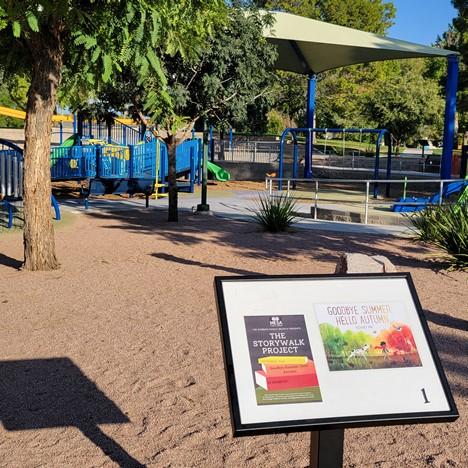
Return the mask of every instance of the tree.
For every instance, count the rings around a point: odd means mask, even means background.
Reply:
[[[461,55],[461,61],[459,87],[458,102],[458,109],[461,114],[460,123],[460,128],[467,132],[468,128],[468,0],[452,0],[453,5],[457,8],[459,12],[458,16],[454,19],[453,24],[454,28],[458,34],[456,48],[456,49]]]
[[[216,19],[224,3],[220,0],[179,1],[163,0],[128,0],[124,2],[117,0],[20,1],[0,0],[0,62],[5,73],[14,74],[21,68],[29,75],[31,82],[28,92],[24,156],[24,268],[32,270],[49,270],[59,267],[55,252],[54,232],[50,217],[50,201],[51,187],[49,163],[52,119],[64,64],[71,70],[77,72],[77,86],[88,90],[110,80],[113,74],[130,65],[138,70],[142,81],[152,67],[159,83],[164,85],[165,79],[158,53],[190,55],[192,50],[200,46],[210,30],[211,22]]]
[[[367,105],[367,111],[374,119],[377,127],[388,129],[397,140],[397,146],[401,146],[410,139],[439,135],[443,124],[443,114],[444,102],[439,93],[438,83],[434,80],[426,80],[423,75],[425,66],[424,60],[415,59],[397,62],[401,70],[392,77],[384,77],[385,81],[378,83],[374,88]]]
[[[109,106],[120,110],[127,109],[143,123],[149,125],[145,115],[149,115],[155,124],[154,133],[165,142],[168,148],[168,188],[169,200],[168,221],[178,221],[178,209],[176,171],[176,146],[189,136],[193,127],[201,121],[222,126],[235,125],[242,125],[252,117],[251,103],[268,100],[268,91],[274,77],[271,69],[276,57],[274,47],[268,44],[262,34],[264,24],[269,21],[269,17],[260,15],[254,9],[247,12],[239,7],[233,6],[229,8],[227,23],[215,25],[211,39],[205,44],[204,50],[194,57],[185,57],[181,54],[165,55],[162,61],[167,80],[164,87],[165,91],[163,95],[157,77],[148,77],[143,84],[138,84],[138,77],[130,70],[124,70],[115,86],[110,86],[100,96],[101,101],[109,102]],[[255,120],[267,119],[265,106],[258,106]]]
[[[179,56],[165,61],[168,79],[168,87],[172,100],[172,107],[168,108],[160,98],[156,90],[150,90],[146,106],[155,121],[160,123],[158,131],[168,146],[169,164],[168,182],[169,188],[169,221],[178,221],[177,201],[177,190],[175,166],[175,157],[176,145],[185,139],[195,124],[200,120],[206,119],[210,123],[218,123],[223,126],[234,125],[247,121],[252,103],[263,101],[275,76],[271,72],[276,56],[273,46],[269,45],[262,35],[264,24],[269,21],[269,17],[263,17],[253,10],[248,12],[238,7],[234,7],[229,10],[228,23],[225,27],[218,28],[204,51],[196,61],[185,61]]]

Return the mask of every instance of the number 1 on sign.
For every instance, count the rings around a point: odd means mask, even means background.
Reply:
[[[426,393],[425,388],[422,388],[421,390],[424,400],[424,402],[425,404],[430,403],[430,402],[427,397]]]

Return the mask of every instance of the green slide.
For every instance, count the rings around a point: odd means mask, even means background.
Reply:
[[[75,134],[73,134],[73,135],[66,139],[59,147],[63,148],[66,147],[71,147],[75,145],[77,135]]]
[[[213,174],[218,181],[225,182],[230,180],[230,173],[225,170],[219,166],[211,162],[207,161],[207,170]]]

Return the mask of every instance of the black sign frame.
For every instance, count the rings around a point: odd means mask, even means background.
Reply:
[[[333,274],[263,275],[233,276],[216,276],[214,282],[220,330],[222,343],[225,373],[232,428],[234,437],[268,434],[327,430],[362,427],[393,425],[416,424],[438,423],[455,421],[459,416],[457,408],[441,363],[439,358],[420,302],[410,273],[379,273]],[[242,424],[239,405],[230,337],[223,291],[223,282],[242,281],[310,280],[319,279],[335,280],[372,279],[377,278],[396,278],[405,279],[408,285],[414,305],[418,314],[423,332],[434,363],[450,409],[446,411],[441,411],[410,413],[396,413],[380,415],[371,415],[283,421],[248,424]]]

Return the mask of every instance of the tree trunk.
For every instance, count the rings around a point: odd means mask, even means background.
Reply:
[[[168,212],[168,222],[178,222],[178,192],[177,187],[176,164],[176,135],[170,135],[164,140],[167,146],[168,152],[168,197],[169,201]]]
[[[52,225],[51,206],[50,146],[52,122],[52,117],[55,106],[56,94],[60,80],[63,55],[63,47],[61,39],[61,24],[57,23],[51,27],[48,33],[43,31],[33,35],[29,42],[32,57],[34,61],[32,71],[31,83],[28,93],[27,111],[25,130],[24,169],[24,268],[28,270],[53,270],[59,267],[55,252],[54,230]]]

